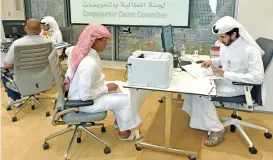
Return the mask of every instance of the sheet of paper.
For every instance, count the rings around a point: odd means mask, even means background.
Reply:
[[[189,74],[196,78],[201,78],[206,77],[210,79],[223,79],[222,77],[214,75],[214,74],[211,67],[210,67],[206,69],[201,67],[201,64],[189,64],[191,65],[186,65],[181,67],[186,70]]]

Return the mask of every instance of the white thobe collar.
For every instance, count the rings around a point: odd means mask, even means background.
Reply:
[[[94,57],[98,65],[101,66],[101,58],[100,58],[98,53],[95,49],[91,48],[88,54],[93,57]]]
[[[238,39],[233,42],[228,46],[227,47],[227,48],[232,50],[237,48],[240,47],[243,41],[243,40],[240,36]]]

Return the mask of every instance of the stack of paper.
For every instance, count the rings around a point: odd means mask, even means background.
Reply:
[[[223,79],[222,77],[214,75],[214,74],[211,67],[207,68],[203,68],[202,69],[201,64],[189,64],[191,65],[186,65],[181,67],[186,70],[190,75],[196,78],[201,78],[206,77],[210,79]]]
[[[56,48],[57,47],[65,45],[69,45],[68,44],[67,42],[58,42],[60,43],[55,43]]]

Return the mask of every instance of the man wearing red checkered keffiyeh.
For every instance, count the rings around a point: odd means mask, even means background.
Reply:
[[[88,113],[93,113],[111,110],[114,114],[116,120],[114,126],[120,130],[118,136],[119,140],[136,140],[142,138],[142,136],[139,131],[135,129],[142,122],[138,111],[145,99],[148,92],[132,91],[123,88],[121,82],[105,82],[103,73],[100,65],[101,61],[99,55],[102,54],[106,46],[111,35],[107,28],[99,24],[89,24],[80,35],[79,40],[75,47],[72,50],[68,57],[68,69],[66,75],[65,89],[69,89],[68,94],[68,100],[80,100],[85,101],[90,100],[94,100],[94,104],[92,106],[88,106],[76,108],[73,110]]]

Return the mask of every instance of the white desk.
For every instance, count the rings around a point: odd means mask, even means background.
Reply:
[[[165,142],[164,146],[160,146],[152,144],[146,143],[148,142],[141,142],[135,146],[137,147],[135,148],[140,149],[141,147],[145,147],[164,151],[176,153],[189,155],[190,159],[194,159],[195,156],[196,158],[197,152],[171,148],[170,144],[171,136],[171,129],[172,107],[172,94],[175,93],[192,94],[210,96],[214,96],[216,95],[216,91],[214,81],[212,81],[208,79],[196,79],[189,75],[188,73],[184,72],[174,72],[174,74],[171,82],[169,88],[165,89],[149,87],[130,86],[126,82],[123,87],[125,88],[136,89],[144,90],[157,91],[164,92],[166,96],[165,111]]]

